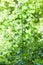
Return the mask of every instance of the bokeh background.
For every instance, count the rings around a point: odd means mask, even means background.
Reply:
[[[0,65],[43,65],[43,0],[0,0]]]

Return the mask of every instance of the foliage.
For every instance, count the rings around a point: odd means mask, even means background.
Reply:
[[[43,65],[43,0],[36,0],[38,1],[34,0],[0,0],[0,65]]]

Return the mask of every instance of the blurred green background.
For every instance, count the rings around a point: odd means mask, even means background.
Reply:
[[[43,0],[0,0],[0,65],[43,65]]]

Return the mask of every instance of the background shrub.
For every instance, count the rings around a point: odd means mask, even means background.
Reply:
[[[36,0],[38,1],[34,0],[24,0],[26,1],[22,0],[0,0],[0,65],[43,65],[43,0]]]

